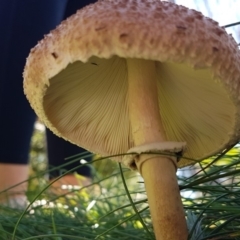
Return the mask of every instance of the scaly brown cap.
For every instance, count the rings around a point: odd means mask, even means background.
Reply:
[[[80,10],[49,34],[32,49],[27,61],[24,73],[24,90],[27,97],[38,116],[55,134],[93,152],[108,155],[128,152],[129,148],[134,147],[128,113],[128,90],[126,58],[142,58],[156,61],[158,76],[159,103],[164,127],[169,141],[187,142],[187,150],[184,156],[193,159],[200,160],[217,153],[239,140],[240,124],[239,92],[240,88],[240,56],[237,44],[217,23],[198,12],[169,2],[162,2],[158,0],[101,0]],[[193,163],[183,158],[179,163],[180,167]]]

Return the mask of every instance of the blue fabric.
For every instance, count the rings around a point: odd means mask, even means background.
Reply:
[[[36,116],[30,106],[23,93],[22,82],[22,74],[26,59],[29,53],[31,48],[35,46],[37,42],[42,39],[44,34],[55,28],[63,19],[74,13],[80,8],[95,1],[73,0],[4,0],[0,0],[0,69],[0,158],[0,162],[5,163],[9,163],[26,164],[28,161],[28,157],[30,141]],[[49,165],[56,166],[66,163],[64,158],[86,150],[70,144],[48,132],[48,143]],[[79,173],[88,176],[90,173],[88,166],[84,168],[80,168]],[[75,166],[71,165],[68,169]]]

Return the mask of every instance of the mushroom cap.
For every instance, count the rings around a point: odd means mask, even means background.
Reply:
[[[106,156],[126,153],[130,147],[134,147],[128,111],[128,78],[126,58],[148,59],[156,62],[159,103],[160,112],[168,140],[172,141],[187,142],[187,150],[182,158],[178,163],[180,167],[194,163],[217,153],[238,141],[240,133],[240,110],[239,106],[240,72],[240,55],[238,47],[233,38],[217,23],[194,10],[168,2],[162,2],[158,0],[103,0],[83,8],[62,23],[35,46],[28,57],[24,71],[24,91],[32,107],[45,125],[57,135],[92,152]]]

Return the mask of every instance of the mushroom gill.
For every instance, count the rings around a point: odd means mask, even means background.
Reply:
[[[47,117],[58,130],[63,137],[67,136],[68,140],[91,151],[104,155],[120,154],[128,151],[133,145],[132,136],[128,112],[127,71],[125,59],[115,56],[109,59],[101,59],[93,56],[87,63],[77,62],[73,63],[50,80],[50,85],[44,97],[44,109]],[[230,143],[225,133],[231,133],[235,123],[235,107],[221,82],[213,78],[210,69],[196,69],[185,64],[166,62],[156,62],[158,81],[158,91],[160,112],[167,137],[169,141],[187,142],[188,149],[184,156],[193,159],[193,161],[182,158],[178,165],[181,167],[210,156],[224,149]]]
[[[127,79],[126,64],[124,59],[116,57],[107,60],[93,57],[85,64],[79,61],[68,65],[69,66],[50,80],[50,85],[44,97],[44,110],[48,119],[58,130],[63,137],[67,136],[68,140],[91,151],[105,155],[120,153],[124,153],[129,147],[133,145],[130,133],[130,125],[128,116]]]

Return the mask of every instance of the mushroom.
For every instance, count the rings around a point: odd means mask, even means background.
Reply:
[[[162,2],[158,0],[101,0],[82,9],[62,23],[33,48],[27,60],[24,72],[24,91],[32,107],[44,124],[57,135],[92,152],[107,156],[129,152],[128,156],[114,158],[139,171],[144,179],[155,233],[157,239],[171,240],[176,239],[183,240],[187,239],[187,228],[176,176],[176,168],[189,165],[220,152],[239,139],[240,127],[239,89],[240,77],[240,56],[237,44],[217,23],[198,12],[169,2]]]

